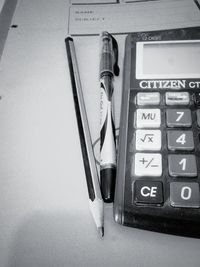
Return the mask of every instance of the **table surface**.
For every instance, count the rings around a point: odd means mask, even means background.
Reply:
[[[200,240],[145,231],[121,226],[113,221],[112,204],[105,205],[105,235],[102,240],[98,235],[89,209],[86,184],[79,140],[64,41],[67,34],[67,12],[68,4],[66,0],[22,0],[18,2],[12,23],[18,27],[10,28],[0,65],[0,145],[1,149],[0,158],[0,267],[23,267],[108,266],[161,267],[167,266],[186,267],[200,267],[199,253],[200,245]],[[94,36],[89,37],[74,37],[84,89],[88,85],[85,80],[90,78],[89,67],[95,66],[98,52],[95,48],[98,44],[98,38]],[[117,36],[121,53],[119,60],[122,66],[125,35]],[[87,102],[91,102],[89,93]],[[95,119],[91,115],[90,122]],[[119,86],[122,80],[117,80]],[[90,54],[86,53],[90,48]],[[87,89],[92,91],[94,87]]]

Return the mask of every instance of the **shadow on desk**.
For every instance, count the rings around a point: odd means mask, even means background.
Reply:
[[[62,212],[52,213],[37,212],[25,220],[19,227],[14,236],[9,263],[6,267],[87,267],[91,266],[100,267],[104,266],[143,267],[187,266],[196,267],[200,267],[200,262],[198,254],[200,244],[199,240],[181,237],[178,237],[123,227],[111,221],[111,217],[105,224],[106,228],[105,238],[101,239],[98,235],[95,226],[91,218],[88,219],[86,215],[79,212],[73,214],[70,210],[69,213]],[[110,206],[106,211],[107,215],[111,214]],[[191,250],[191,246],[196,249]]]

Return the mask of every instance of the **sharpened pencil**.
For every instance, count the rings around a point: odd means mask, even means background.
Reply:
[[[70,74],[71,81],[75,107],[80,140],[85,171],[89,198],[89,204],[92,215],[98,231],[101,237],[104,235],[103,205],[103,202],[100,189],[99,181],[99,177],[96,164],[89,127],[85,106],[84,100],[80,78],[76,56],[74,42],[71,37],[67,37],[65,40],[67,54]]]

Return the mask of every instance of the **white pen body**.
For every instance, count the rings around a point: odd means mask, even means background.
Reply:
[[[115,132],[114,117],[112,96],[113,92],[112,77],[106,76],[100,79],[101,88],[100,89],[100,147],[100,182],[101,186],[102,196],[105,202],[112,202],[114,198],[115,177],[116,175],[116,149]]]
[[[112,102],[113,102],[111,96],[109,100],[109,98],[108,94],[106,91],[106,84],[104,79],[101,79],[100,84],[101,84],[100,93],[100,124],[101,134],[100,155],[100,166],[101,170],[105,168],[116,168],[116,150],[115,137],[114,116],[114,106]]]
[[[101,36],[101,40],[100,71],[100,180],[101,190],[102,196],[104,201],[109,203],[114,201],[114,196],[115,185],[116,169],[116,152],[115,129],[113,113],[114,108],[113,101],[112,102],[114,88],[113,85],[113,80],[114,76],[119,74],[119,69],[117,63],[118,53],[118,49],[116,41],[108,32],[102,32]]]

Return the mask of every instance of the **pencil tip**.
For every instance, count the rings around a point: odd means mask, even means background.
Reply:
[[[101,238],[104,236],[104,227],[98,227],[98,231]]]

